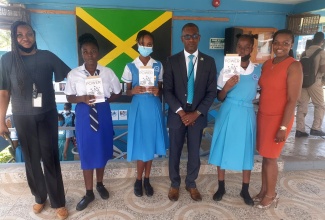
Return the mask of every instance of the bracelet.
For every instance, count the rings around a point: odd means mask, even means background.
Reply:
[[[283,131],[287,130],[287,127],[285,126],[280,126],[280,130]]]

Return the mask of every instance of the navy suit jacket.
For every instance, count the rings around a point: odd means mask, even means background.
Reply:
[[[179,128],[182,124],[180,116],[175,112],[181,107],[185,110],[187,99],[187,79],[188,81],[185,56],[183,51],[180,52],[168,58],[166,68],[163,77],[163,92],[166,103],[169,105],[167,126],[170,128]],[[217,75],[215,61],[213,58],[203,53],[199,52],[197,61],[197,68],[195,81],[194,94],[191,111],[199,110],[202,114],[198,117],[194,126],[202,129],[207,126],[207,117],[208,111],[213,102],[216,97],[216,88],[217,84],[216,75]]]

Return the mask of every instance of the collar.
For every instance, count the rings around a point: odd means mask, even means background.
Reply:
[[[255,64],[250,61],[246,69],[245,71],[245,69],[241,67],[241,69],[240,74],[243,75],[247,75],[251,74],[254,70],[254,69],[256,66],[256,64]]]
[[[136,66],[144,66],[144,65],[140,59],[139,58],[138,56],[133,62]],[[154,63],[157,63],[157,61],[150,57],[150,59],[147,64],[146,66],[153,66]]]
[[[184,49],[184,55],[186,58],[190,55],[192,55],[189,53]],[[193,53],[191,54],[194,55],[195,58],[199,57],[198,56],[198,50],[197,50]]]
[[[85,67],[85,62],[81,67],[82,72],[83,72],[87,75],[85,76],[90,76],[90,74]],[[97,64],[96,70],[97,74],[98,76],[100,72],[100,66]]]
[[[321,46],[317,45],[312,45],[307,49],[311,48],[315,48],[318,49],[319,48],[323,48]]]

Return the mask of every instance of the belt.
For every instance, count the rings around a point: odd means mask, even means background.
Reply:
[[[252,102],[248,102],[241,100],[234,100],[228,99],[228,100],[226,99],[225,103],[226,102],[240,106],[249,107],[249,108],[253,108],[253,104]]]

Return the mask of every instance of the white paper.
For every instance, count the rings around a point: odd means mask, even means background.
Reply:
[[[119,110],[119,120],[127,120],[127,110]]]
[[[118,114],[119,116],[119,114],[117,110],[111,110],[111,116],[113,121],[119,120]]]
[[[140,67],[139,70],[139,85],[142,86],[148,87],[149,86],[154,86],[154,69],[150,67]]]
[[[98,76],[90,76],[85,79],[85,82],[87,95],[93,95],[96,97],[96,101],[93,103],[105,102],[104,92],[103,87],[102,79]]]
[[[240,73],[240,71],[241,57],[236,54],[227,54],[224,58],[224,64],[223,81],[225,82],[234,75],[239,75]]]

